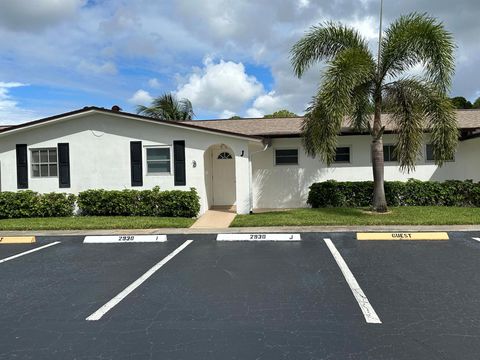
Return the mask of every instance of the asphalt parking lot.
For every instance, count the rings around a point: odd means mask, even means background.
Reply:
[[[453,232],[448,241],[356,241],[354,233],[304,233],[300,242],[218,242],[215,235],[169,235],[165,243],[83,244],[83,237],[40,237],[36,244],[0,245],[0,359],[324,359],[478,359],[480,352],[480,242],[473,239],[480,233]],[[355,295],[338,260],[324,239],[329,239],[363,293]],[[373,309],[380,322],[369,321],[361,302]],[[101,318],[86,320],[99,311]],[[39,251],[18,255],[42,247]]]

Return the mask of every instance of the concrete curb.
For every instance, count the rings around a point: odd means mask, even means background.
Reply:
[[[27,235],[46,236],[64,236],[105,235],[128,234],[199,234],[226,233],[258,233],[293,232],[301,233],[306,232],[319,232],[323,233],[340,232],[371,232],[380,231],[397,232],[430,231],[480,231],[480,224],[478,225],[437,225],[431,226],[399,225],[365,226],[299,226],[271,227],[249,227],[227,228],[171,228],[149,229],[123,229],[101,230],[67,230],[11,231],[0,231],[0,236],[23,236]]]

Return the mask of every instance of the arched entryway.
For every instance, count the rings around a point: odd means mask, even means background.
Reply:
[[[204,155],[205,173],[205,180],[208,203],[209,208],[216,207],[234,208],[236,201],[236,185],[235,162],[235,154],[231,148],[224,144],[217,144],[211,146],[206,150]]]

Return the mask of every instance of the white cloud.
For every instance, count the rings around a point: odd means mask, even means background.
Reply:
[[[84,73],[98,75],[116,75],[118,71],[117,70],[116,66],[113,62],[109,61],[107,61],[101,64],[97,64],[83,60],[79,63],[79,64],[77,68],[79,71]]]
[[[236,115],[236,113],[232,111],[226,110],[224,110],[224,111],[220,113],[219,118],[222,119],[226,119],[230,118],[235,115]]]
[[[156,78],[152,78],[148,80],[148,83],[149,87],[154,88],[152,89],[157,89],[161,87],[161,85],[158,79]]]
[[[299,0],[298,3],[298,7],[301,8],[305,8],[309,6],[310,4],[310,0]]]
[[[263,86],[254,76],[250,76],[246,73],[244,65],[240,62],[238,63],[220,60],[220,63],[214,63],[212,59],[207,58],[202,69],[194,69],[194,72],[187,78],[187,82],[181,85],[178,89],[176,93],[179,98],[186,98],[190,100],[195,108],[206,109],[212,111],[222,111],[237,112],[256,96],[263,92]]]
[[[272,91],[267,94],[264,94],[256,98],[253,103],[253,107],[248,110],[247,111],[248,116],[256,117],[271,113],[285,107],[285,104],[282,104],[282,100],[281,97],[275,95],[275,91]]]
[[[23,86],[27,86],[27,84],[25,84],[18,82],[0,82],[0,89],[5,89],[19,87]]]
[[[285,109],[293,112],[297,114],[303,114],[305,107],[305,98],[309,97],[301,93],[297,96],[288,93],[284,94],[278,94],[274,91],[269,92],[269,93],[258,96],[254,101],[251,107],[246,112],[246,116],[255,118],[262,117],[267,114],[270,114],[276,111]]]
[[[366,16],[367,17],[360,18],[356,17],[355,19],[350,21],[346,20],[342,22],[356,29],[365,39],[370,40],[374,40],[378,39],[378,17]]]
[[[300,114],[316,91],[321,79],[320,66],[299,81],[293,74],[289,59],[289,50],[294,43],[301,38],[309,27],[328,20],[341,21],[357,28],[368,38],[373,53],[377,47],[378,1],[366,0],[342,0],[339,7],[338,1],[282,0],[282,7],[272,0],[210,0],[198,5],[198,0],[153,1],[143,0],[98,1],[74,0],[0,0],[0,40],[3,56],[0,56],[0,79],[16,79],[22,82],[64,90],[74,94],[70,99],[43,98],[41,94],[35,99],[47,109],[69,110],[74,107],[81,107],[88,97],[111,103],[130,98],[136,90],[142,88],[153,92],[157,89],[148,82],[150,77],[161,79],[161,89],[194,93],[194,110],[202,117],[216,117],[224,111],[259,115],[270,111],[267,101],[276,101],[279,106]],[[384,30],[394,18],[411,11],[426,12],[442,21],[453,35],[458,46],[456,75],[453,84],[453,94],[463,95],[473,101],[480,91],[480,77],[475,60],[479,58],[480,45],[477,40],[480,27],[478,20],[478,0],[457,0],[456,7],[472,11],[454,12],[450,0],[406,0],[392,3],[384,9]],[[224,87],[212,85],[206,73],[208,67],[201,62],[206,55],[218,59],[229,59],[233,65],[243,64],[256,67],[256,71],[270,71],[271,78],[264,84],[267,89],[276,92],[269,97],[258,81],[255,93],[246,100],[228,92],[241,92],[227,82]],[[264,77],[255,72],[256,80],[264,81]],[[176,73],[185,80],[178,83]],[[85,96],[77,96],[77,92],[83,92]],[[208,90],[199,94],[199,88]],[[200,69],[191,71],[196,64]]]
[[[264,116],[266,114],[255,108],[249,108],[246,112],[246,117],[249,118],[260,118]]]
[[[36,0],[33,2],[30,0],[0,0],[0,24],[12,30],[29,31],[33,31],[45,28],[57,23],[64,21],[71,16],[84,4],[85,0]]]
[[[14,124],[23,122],[28,120],[32,120],[37,117],[35,112],[25,109],[20,107],[18,101],[13,98],[10,93],[10,89],[18,87],[27,86],[29,85],[18,82],[0,82],[0,124]]]
[[[142,89],[138,89],[132,96],[128,101],[132,104],[137,105],[143,105],[147,106],[148,105],[152,102],[153,98],[150,94],[150,93]]]

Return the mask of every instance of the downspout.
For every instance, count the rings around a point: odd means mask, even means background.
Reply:
[[[249,204],[250,214],[254,213],[253,212],[253,176],[252,157],[253,155],[258,153],[265,152],[271,145],[271,139],[266,137],[263,141],[264,147],[262,150],[254,151],[256,152],[249,153]]]

